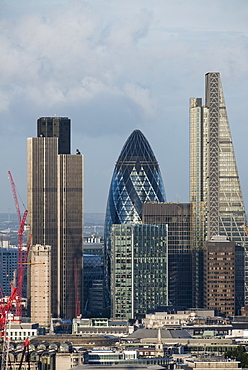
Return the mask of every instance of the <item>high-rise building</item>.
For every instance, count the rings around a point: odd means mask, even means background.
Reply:
[[[192,307],[192,257],[190,243],[190,203],[157,203],[151,202],[143,204],[142,213],[142,221],[147,224],[168,224],[168,300],[169,304],[175,306],[183,308],[188,308]]]
[[[142,204],[150,201],[161,202],[165,202],[166,199],[163,182],[158,163],[152,150],[147,140],[140,130],[135,130],[128,138],[122,150],[115,166],[113,176],[111,181],[107,205],[105,224],[105,268],[106,284],[109,289],[110,281],[110,257],[111,253],[110,232],[112,224],[125,224],[134,222],[141,222],[142,216]]]
[[[112,306],[111,315],[114,319],[135,319],[137,315],[144,314],[168,305],[168,278],[167,269],[168,265],[167,254],[167,225],[131,224],[123,224],[121,225],[112,225],[111,234],[111,245],[112,249],[111,258],[111,302]]]
[[[70,136],[71,126],[71,120],[67,117],[53,117],[42,117],[37,120],[37,137],[58,137],[58,154],[70,154],[71,140]]]
[[[210,240],[212,236],[221,235],[225,235],[229,240],[233,241],[238,245],[245,246],[245,233],[241,225],[246,225],[246,218],[244,205],[236,163],[224,98],[220,76],[217,72],[206,73],[206,90],[205,105],[202,105],[202,100],[199,98],[190,98],[190,189],[191,217],[191,243],[194,255],[193,264],[194,277],[193,275],[194,306],[201,307],[203,303],[202,298],[203,277],[201,273],[202,269],[202,256],[203,244],[205,240]],[[243,298],[239,297],[239,302],[243,301]],[[238,261],[242,265],[244,261]],[[241,271],[244,266],[240,266]],[[243,280],[247,280],[245,276]]]
[[[51,262],[52,266],[51,273],[51,314],[55,317],[70,318],[75,317],[76,305],[78,300],[82,301],[81,287],[82,277],[83,210],[83,157],[79,154],[74,155],[70,154],[59,153],[58,148],[60,140],[60,136],[56,137],[49,137],[50,133],[47,133],[36,138],[28,138],[28,204],[30,231],[33,245],[39,244],[51,246]],[[70,135],[70,130],[68,136],[63,142],[68,142]],[[56,117],[60,123],[64,119]],[[42,119],[41,117],[38,121],[38,128]],[[29,282],[32,283],[32,275]]]
[[[208,309],[216,310],[219,314],[223,314],[227,316],[235,316],[235,242],[228,241],[225,236],[215,236],[211,240],[204,243],[204,257],[203,261],[204,271],[204,307]]]

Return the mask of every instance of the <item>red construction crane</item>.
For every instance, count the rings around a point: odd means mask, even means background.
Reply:
[[[25,210],[23,216],[21,216],[21,213],[18,200],[16,188],[12,175],[10,171],[8,171],[9,176],[11,184],[13,196],[14,197],[15,205],[17,212],[19,222],[18,241],[18,256],[17,277],[17,294],[16,315],[18,316],[22,316],[22,284],[23,280],[24,268],[23,261],[24,263],[25,255],[23,249],[23,237],[24,229],[26,222],[28,212],[29,211]]]
[[[14,301],[16,302],[17,294],[17,289],[16,287],[12,287],[12,292],[7,301],[6,303],[3,298],[0,304],[0,336],[3,340],[2,358],[1,365],[1,370],[4,370],[8,368],[9,345],[9,338],[7,338],[7,330],[8,323],[12,321],[10,317],[10,315]]]

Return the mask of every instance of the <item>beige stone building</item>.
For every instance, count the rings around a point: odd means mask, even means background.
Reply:
[[[42,326],[50,326],[51,310],[51,246],[37,244],[32,247],[30,270],[31,272],[30,276],[31,278],[31,322],[38,322]]]

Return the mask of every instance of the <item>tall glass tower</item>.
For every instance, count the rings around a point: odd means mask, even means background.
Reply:
[[[110,282],[110,256],[111,252],[110,233],[112,224],[140,223],[142,219],[142,204],[150,201],[159,202],[166,202],[166,197],[163,182],[158,163],[152,150],[147,140],[140,130],[135,130],[128,138],[122,150],[115,166],[110,188],[107,205],[105,224],[105,253],[106,283],[109,288]]]
[[[168,250],[167,246],[168,240],[168,236],[167,225],[135,224],[123,224],[121,225],[113,225],[111,235],[111,244],[112,248],[111,255],[111,311],[113,319],[134,319],[137,315],[145,314],[150,311],[154,311],[161,307],[168,305]]]
[[[233,241],[240,246],[245,246],[246,239],[244,230],[241,225],[246,225],[246,218],[244,205],[235,157],[226,109],[220,76],[218,72],[206,73],[205,80],[205,85],[206,93],[204,107],[200,98],[194,98],[190,99],[190,191],[191,213],[191,245],[193,249],[195,274],[193,278],[194,288],[195,306],[201,306],[201,294],[202,278],[200,272],[202,271],[201,262],[201,256],[204,240],[210,240],[213,236],[220,235],[225,235],[229,240]],[[244,269],[243,261],[238,261],[237,268]]]

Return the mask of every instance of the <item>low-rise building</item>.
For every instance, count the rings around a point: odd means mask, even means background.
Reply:
[[[111,320],[107,318],[77,318],[73,319],[72,328],[72,334],[77,335],[90,335],[94,334],[101,335],[113,335],[118,337],[122,336],[126,336],[130,334],[134,331],[134,326],[130,325],[128,321],[120,320]]]
[[[11,323],[12,324],[7,326],[7,331],[6,329],[7,337],[12,341],[24,341],[28,338],[29,339],[38,335],[38,331],[39,325],[38,323],[30,323],[16,322],[16,323],[12,321]]]

